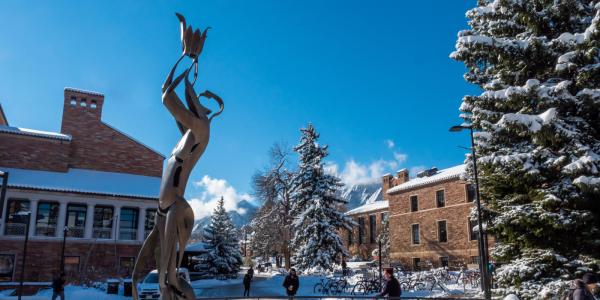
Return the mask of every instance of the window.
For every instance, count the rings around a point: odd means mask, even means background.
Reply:
[[[56,232],[57,222],[59,211],[59,204],[54,202],[39,202],[37,208],[35,235],[40,236],[56,236]]]
[[[68,229],[67,234],[68,237],[72,237],[83,238],[84,236],[87,209],[86,205],[80,204],[67,204],[67,213],[65,225]]]
[[[96,100],[92,100],[90,106],[90,108],[95,109],[97,108],[97,102]]]
[[[476,240],[478,239],[478,235],[476,230],[474,229],[479,227],[476,226],[478,226],[477,221],[473,221],[470,219],[468,219],[469,229],[469,236],[470,240]]]
[[[21,236],[25,234],[26,224],[29,220],[29,215],[21,214],[30,211],[30,204],[29,200],[19,199],[9,199],[7,209],[7,214],[5,230],[5,235],[12,235]]]
[[[87,106],[87,102],[85,98],[83,99],[81,99],[80,105],[81,107],[85,107]]]
[[[446,206],[445,205],[445,203],[444,190],[438,190],[440,191],[436,191],[436,204],[438,208]]]
[[[412,259],[413,271],[420,271],[420,258],[414,258]]]
[[[412,224],[412,243],[415,244],[420,244],[420,241],[419,224]]]
[[[440,257],[439,259],[440,263],[440,267],[448,267],[449,265],[449,258],[447,257]]]
[[[71,106],[75,106],[77,102],[76,99],[76,97],[71,97],[70,100],[70,104]]]
[[[438,221],[438,241],[441,242],[447,242],[447,223],[444,219],[443,221]]]
[[[479,256],[471,256],[470,259],[470,264],[474,264],[479,265]]]
[[[415,212],[418,211],[418,196],[416,195],[412,195],[414,196],[410,196],[410,198],[411,212]]]
[[[80,260],[80,256],[65,256],[65,261],[64,259],[65,267],[65,272],[66,274],[75,275],[79,273]]]
[[[120,273],[126,277],[130,276],[135,264],[135,257],[120,257],[119,260],[119,267]]]
[[[473,202],[476,198],[476,189],[474,184],[466,184],[465,186],[466,190],[466,194],[467,202]]]
[[[155,222],[156,213],[156,209],[147,209],[146,212],[145,220],[144,224],[145,236],[146,238],[150,233],[153,228],[154,228]]]
[[[371,244],[376,243],[377,237],[376,219],[376,215],[369,215],[369,220],[370,242]]]
[[[113,219],[113,208],[108,206],[96,206],[94,209],[93,233],[92,236],[94,238],[109,239],[111,238]]]
[[[382,213],[381,214],[381,222],[382,224],[387,221],[388,221],[389,214],[386,212]]]
[[[349,245],[353,245],[354,241],[353,240],[353,232],[352,230],[348,230],[348,243]]]
[[[138,220],[138,210],[134,208],[122,208],[121,210],[119,222],[119,239],[124,240],[136,240],[137,236]]]
[[[15,255],[13,254],[0,254],[0,282],[8,282],[13,281],[13,277],[15,265],[16,265],[15,260]]]
[[[359,228],[359,242],[358,240],[359,245],[361,245],[365,243],[364,239],[365,229],[365,222],[364,217],[360,217],[358,218]]]

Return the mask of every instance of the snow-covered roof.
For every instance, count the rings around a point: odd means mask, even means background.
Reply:
[[[2,125],[0,125],[0,132],[12,134],[30,136],[46,138],[53,139],[69,141],[71,140],[71,136],[66,134],[37,130],[17,127],[13,127]]]
[[[115,196],[121,196],[135,198],[143,198],[158,199],[161,177],[155,177],[122,173],[97,171],[96,170],[78,169],[71,168],[68,172],[58,172],[9,168],[0,167],[5,172],[9,173],[8,184],[8,188],[34,189],[41,190],[93,194]]]
[[[202,242],[198,242],[196,243],[190,244],[185,247],[185,251],[196,252],[202,252],[206,251],[206,244]]]
[[[389,203],[386,199],[381,201],[377,201],[360,206],[349,211],[344,214],[348,215],[352,215],[361,213],[365,213],[379,210],[383,209],[387,209],[389,207]]]
[[[426,176],[412,179],[406,182],[390,188],[387,192],[389,194],[411,189],[444,181],[457,178],[463,173],[465,169],[465,164],[460,165],[437,171],[436,173],[430,176]]]
[[[69,91],[81,93],[92,95],[99,96],[103,97],[104,95],[103,93],[99,93],[99,92],[85,90],[69,87],[65,87],[64,89],[65,91]]]

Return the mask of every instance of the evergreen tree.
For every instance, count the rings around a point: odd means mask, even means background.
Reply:
[[[336,192],[342,185],[337,177],[326,173],[324,169],[323,159],[327,156],[327,146],[320,146],[317,142],[319,135],[311,123],[305,129],[301,129],[302,135],[300,144],[293,149],[300,154],[299,169],[294,179],[295,191],[292,197],[292,213],[294,218],[293,226],[295,233],[292,243],[295,247],[294,260],[299,270],[306,270],[313,267],[323,270],[333,270],[333,265],[343,256],[349,256],[338,233],[342,229],[350,230],[354,222],[340,210],[346,202],[336,196]]]
[[[600,4],[596,1],[567,0],[563,1],[536,0],[532,1],[500,0],[490,1],[479,0],[479,6],[468,11],[467,15],[471,29],[459,32],[455,50],[450,57],[463,62],[468,70],[464,76],[466,80],[481,87],[485,92],[477,96],[465,96],[461,105],[462,117],[476,129],[475,145],[480,169],[482,196],[489,233],[494,235],[497,242],[492,254],[498,261],[507,263],[497,270],[496,281],[508,291],[512,289],[524,298],[551,297],[559,288],[579,273],[597,269],[600,252],[600,206],[597,202],[600,195],[600,30]]]
[[[205,255],[204,259],[206,260],[208,267],[208,271],[213,274],[230,274],[238,272],[242,264],[242,260],[239,243],[235,228],[228,213],[224,210],[224,201],[222,196],[211,217],[210,223],[204,229],[203,237],[208,251]]]

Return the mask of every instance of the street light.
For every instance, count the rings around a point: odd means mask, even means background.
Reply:
[[[488,272],[488,248],[487,241],[482,225],[482,219],[479,184],[478,179],[477,163],[474,140],[473,129],[472,125],[464,125],[452,126],[449,130],[452,132],[459,132],[465,129],[468,129],[470,133],[473,168],[474,178],[475,178],[477,214],[478,222],[478,242],[480,266],[480,270],[482,277],[481,288],[484,293],[485,299],[491,299],[491,293]]]
[[[68,230],[68,226],[64,226],[63,233],[63,240],[61,253],[60,272],[61,275],[64,274],[64,268],[65,254],[64,256],[66,240]]]
[[[27,216],[27,219],[25,225],[25,237],[22,257],[21,268],[20,281],[19,285],[18,300],[22,300],[21,299],[23,288],[24,276],[26,257],[27,247],[29,232],[29,227],[31,212],[29,211],[22,211],[15,214],[18,216]]]
[[[3,211],[2,209],[5,201],[7,186],[8,179],[9,173],[4,171],[0,171],[0,177],[2,177],[2,186],[0,192],[0,221],[3,217]]]

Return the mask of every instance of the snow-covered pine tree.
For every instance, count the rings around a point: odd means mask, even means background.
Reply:
[[[311,123],[305,129],[301,129],[302,135],[300,143],[294,149],[299,155],[299,169],[294,179],[295,191],[292,197],[292,211],[294,218],[293,227],[295,232],[293,241],[294,249],[293,259],[296,263],[296,267],[300,270],[306,270],[310,268],[315,268],[323,270],[333,270],[334,263],[340,261],[342,256],[349,256],[338,233],[342,229],[350,230],[355,223],[340,210],[345,201],[336,196],[336,192],[341,186],[340,180],[336,177],[325,172],[323,160],[327,155],[327,146],[320,146],[317,142],[319,135]]]
[[[204,257],[207,263],[209,272],[215,275],[231,274],[237,272],[242,264],[242,260],[239,243],[235,228],[228,213],[224,210],[224,201],[222,196],[211,217],[210,223],[205,227],[203,237],[208,251]]]
[[[600,255],[600,206],[598,200],[600,188],[600,4],[596,1],[567,0],[563,1],[537,0],[532,1],[502,0],[489,1],[479,0],[479,5],[466,13],[471,29],[459,32],[455,51],[449,56],[464,63],[469,71],[463,77],[485,91],[478,96],[465,96],[461,105],[462,117],[476,129],[476,150],[479,157],[482,199],[487,202],[485,206],[489,232],[495,236],[497,243],[492,253],[497,261],[506,263],[497,270],[496,282],[507,291],[512,289],[525,298],[550,297],[569,280],[585,271],[598,271],[598,259]]]

